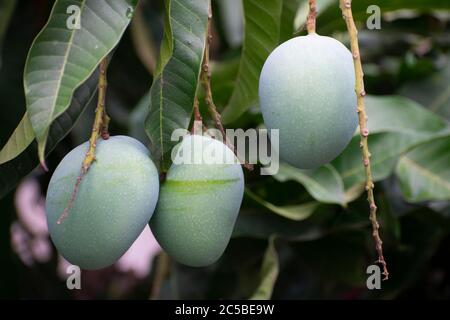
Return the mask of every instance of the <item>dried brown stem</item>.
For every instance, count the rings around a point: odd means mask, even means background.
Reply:
[[[227,139],[226,133],[221,120],[221,116],[216,107],[212,95],[211,84],[210,59],[209,53],[210,49],[210,45],[212,38],[212,16],[211,1],[209,4],[208,22],[207,27],[207,38],[205,44],[204,54],[202,67],[201,72],[201,82],[204,88],[205,92],[205,102],[208,108],[208,110],[215,123],[216,128],[220,130],[222,136],[226,144],[236,155],[236,151],[233,144]],[[253,170],[253,165],[244,162],[244,167],[249,170]]]
[[[379,224],[377,220],[377,208],[374,197],[374,186],[371,169],[370,160],[371,155],[369,151],[368,140],[369,131],[367,127],[367,116],[364,103],[364,97],[366,94],[364,87],[362,63],[361,63],[358,40],[358,32],[354,22],[351,6],[351,0],[340,0],[340,6],[348,31],[354,63],[355,73],[355,89],[357,97],[357,108],[360,130],[360,145],[362,152],[363,164],[365,169],[366,181],[365,188],[367,192],[370,211],[370,219],[372,226],[372,235],[374,239],[378,258],[377,263],[381,264],[383,268],[384,281],[388,279],[389,275],[386,262],[383,254],[382,241],[379,234]]]
[[[316,23],[317,9],[316,0],[309,0],[309,10],[306,22],[306,26],[308,34],[312,34],[316,33]]]
[[[169,273],[170,265],[170,259],[168,255],[164,252],[161,252],[158,258],[155,272],[155,276],[153,282],[152,281],[152,286],[149,299],[153,300],[157,300],[160,294],[161,288],[163,284]]]
[[[95,113],[95,118],[90,139],[89,140],[89,147],[82,164],[79,176],[77,178],[74,189],[72,193],[67,206],[57,220],[57,224],[61,224],[68,215],[74,203],[80,185],[84,177],[87,173],[90,167],[95,160],[95,151],[97,140],[100,136],[104,139],[108,139],[109,137],[108,127],[110,119],[106,113],[105,108],[106,87],[107,83],[106,80],[107,58],[105,58],[100,62],[99,69],[100,73],[98,83],[98,98],[97,107]]]

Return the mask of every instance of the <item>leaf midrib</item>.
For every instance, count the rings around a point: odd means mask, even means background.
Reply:
[[[56,108],[56,104],[59,94],[61,87],[62,80],[64,76],[64,73],[66,69],[68,57],[71,51],[71,49],[73,42],[74,36],[78,29],[73,29],[70,36],[65,52],[62,67],[60,72],[60,76],[57,81],[57,86],[55,92],[53,96],[53,100],[51,113],[48,113],[47,126],[52,120]],[[80,18],[81,16],[87,0],[82,0],[81,4],[80,5]],[[48,132],[49,128],[47,128],[44,132]],[[47,30],[45,28],[45,26],[43,30]],[[40,138],[43,135],[39,135]]]

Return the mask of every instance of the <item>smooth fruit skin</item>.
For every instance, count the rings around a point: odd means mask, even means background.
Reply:
[[[122,256],[138,237],[150,219],[156,206],[159,190],[159,176],[155,166],[149,157],[149,153],[145,146],[135,139],[125,136],[112,136],[107,140],[98,139],[95,151],[96,158],[81,183],[73,205],[67,217],[58,225],[56,221],[66,207],[75,185],[86,152],[88,148],[88,142],[82,144],[67,154],[55,170],[49,185],[46,200],[47,223],[52,240],[61,255],[67,260],[83,269],[98,269],[111,265]]]
[[[155,213],[150,222],[151,229],[160,245],[172,258],[185,265],[196,267],[207,266],[217,261],[223,253],[230,239],[243,197],[244,187],[244,179],[241,165],[237,163],[231,164],[220,161],[216,164],[173,164],[168,171],[165,182],[161,185],[160,196]],[[227,154],[231,159],[235,159],[233,152],[221,142],[204,136],[195,135],[184,138],[178,149],[178,155],[191,148],[194,154],[199,155],[203,151],[197,146],[208,147],[220,154]],[[223,159],[216,154],[211,156],[212,159]]]
[[[259,87],[260,105],[265,124],[268,129],[279,129],[279,154],[281,159],[296,167],[307,169],[315,168],[331,161],[341,153],[350,141],[357,127],[356,96],[354,89],[355,83],[353,60],[351,53],[343,44],[332,38],[314,34],[294,38],[278,46],[269,56],[264,65],[260,76]]]

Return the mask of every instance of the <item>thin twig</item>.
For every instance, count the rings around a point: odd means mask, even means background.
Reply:
[[[75,186],[70,198],[67,206],[57,220],[57,224],[61,224],[68,215],[74,203],[80,185],[82,180],[87,173],[90,167],[95,160],[95,150],[98,137],[101,137],[106,140],[109,136],[108,128],[109,122],[109,118],[105,110],[105,106],[106,86],[107,84],[106,80],[107,58],[105,58],[100,62],[99,69],[100,73],[98,83],[98,100],[95,114],[95,118],[90,139],[89,140],[89,147],[82,164],[80,173],[75,184]]]
[[[201,132],[203,128],[203,122],[201,114],[199,108],[199,102],[197,96],[195,96],[194,101],[193,114],[194,112],[194,122],[191,129],[191,133],[193,134],[197,134]]]
[[[306,26],[308,34],[312,34],[316,33],[316,23],[317,9],[316,0],[309,0],[309,10],[306,22]]]
[[[153,300],[157,300],[159,297],[162,286],[169,273],[170,265],[170,259],[168,255],[163,251],[162,251],[159,256],[157,260],[155,274],[152,284],[152,286],[149,299]]]
[[[364,87],[363,75],[364,76],[361,62],[358,41],[358,32],[354,22],[351,6],[351,0],[340,0],[340,7],[348,30],[355,69],[355,89],[357,97],[357,109],[359,121],[361,142],[360,143],[363,159],[363,164],[365,168],[366,181],[365,188],[367,192],[370,209],[370,219],[372,226],[372,234],[375,242],[376,250],[378,254],[378,258],[377,262],[383,266],[384,281],[388,279],[389,275],[386,262],[383,255],[382,241],[379,234],[379,224],[377,220],[377,207],[375,203],[374,194],[373,190],[374,186],[371,169],[370,160],[371,155],[369,151],[368,142],[368,138],[369,132],[367,126],[367,116],[364,103],[364,97],[366,94]]]
[[[198,121],[202,122],[202,118],[201,114],[199,110],[199,103],[197,97],[196,97],[194,101],[194,121]]]
[[[207,29],[207,39],[206,39],[204,52],[203,61],[201,72],[201,82],[204,88],[205,92],[205,102],[208,108],[209,112],[215,123],[216,128],[220,131],[226,145],[236,154],[236,151],[233,144],[227,139],[226,133],[221,120],[221,116],[217,109],[213,100],[211,86],[211,76],[209,58],[210,45],[212,38],[212,17],[211,0],[209,6],[208,20]],[[253,170],[253,165],[244,162],[243,164],[245,168],[249,170]]]

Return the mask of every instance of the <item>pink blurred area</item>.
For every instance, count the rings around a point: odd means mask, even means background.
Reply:
[[[47,227],[45,209],[45,198],[42,193],[39,183],[34,177],[29,177],[22,182],[17,189],[15,196],[15,203],[18,220],[13,223],[10,230],[13,249],[20,259],[26,266],[30,267],[37,263],[44,263],[49,262],[54,253]],[[129,249],[117,262],[114,266],[118,272],[130,274],[139,279],[143,279],[150,274],[153,260],[159,253],[161,249],[147,225],[140,235]],[[63,257],[58,256],[58,273],[62,279],[67,279],[66,269],[70,264]]]

